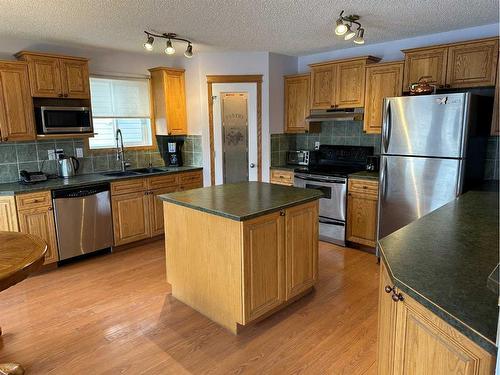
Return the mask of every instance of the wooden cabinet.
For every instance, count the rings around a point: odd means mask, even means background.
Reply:
[[[88,63],[88,59],[68,56],[21,51],[15,55],[19,59],[27,62],[29,67],[29,75],[32,97],[59,98],[90,99],[90,93]]]
[[[377,62],[381,59],[371,56],[342,60],[324,62],[310,65],[311,69],[311,109],[349,108],[364,107],[365,82],[365,67],[369,64]]]
[[[55,225],[50,191],[31,193],[16,196],[16,200],[18,212],[19,228],[20,232],[28,233],[39,237],[47,243],[48,247],[45,259],[44,264],[48,264],[57,262],[59,258],[56,237]]]
[[[16,232],[19,230],[15,199],[14,196],[0,196],[0,231],[12,231]]]
[[[392,62],[390,63],[374,64],[366,67],[365,102],[365,106],[363,128],[364,132],[369,133],[381,133],[383,114],[383,100],[387,97],[402,96],[402,87],[404,62]]]
[[[186,101],[185,86],[184,69],[180,69],[161,67],[149,69],[151,74],[152,96],[154,111],[154,116],[157,135],[187,135],[187,120]]]
[[[186,190],[203,186],[201,170],[146,178],[138,178],[111,183],[111,195],[113,222],[114,242],[115,246],[123,245],[163,234],[165,219],[163,215],[163,206],[162,201],[158,199],[158,195],[165,194],[181,190]]]
[[[294,133],[307,132],[309,129],[309,123],[304,120],[309,115],[310,105],[310,74],[302,74],[300,75],[292,75],[284,77],[284,88],[285,92],[284,96],[285,108],[285,133]]]
[[[378,188],[378,182],[374,181],[357,179],[350,179],[348,186],[347,230],[346,236],[347,240],[353,242],[372,247],[375,247],[376,242],[377,212]]]
[[[285,228],[286,250],[285,254],[286,264],[286,299],[288,300],[305,291],[313,286],[317,280],[318,244],[318,206],[316,201],[314,203],[293,207],[286,210],[285,221]]]
[[[492,120],[491,129],[491,135],[495,136],[499,136],[500,134],[500,115],[499,117],[500,106],[499,102],[500,88],[498,84],[498,76],[497,78],[497,84],[495,88],[495,94],[493,108]]]
[[[285,258],[284,217],[278,211],[255,219],[244,222],[243,229],[243,236],[244,246],[243,255],[245,302],[244,309],[245,321],[249,322],[257,318],[280,305],[285,301]]]
[[[494,86],[496,76],[498,57],[498,38],[489,38],[480,40],[436,46],[403,50],[405,54],[404,91],[408,91],[410,84],[418,81],[420,77],[429,76],[428,82],[439,87],[456,88]]]
[[[294,178],[294,172],[290,170],[271,169],[270,174],[270,183],[287,186],[293,186]]]
[[[485,375],[494,373],[495,358],[447,323],[409,296],[402,293],[396,288],[395,293],[401,294],[402,300],[393,301],[391,292],[386,294],[385,287],[394,287],[382,261],[379,300],[378,368],[380,374],[440,374],[444,375],[451,374]]]
[[[0,136],[2,141],[12,141],[31,140],[35,139],[35,129],[33,105],[30,93],[27,63],[21,62],[10,62],[2,61],[0,64]]]

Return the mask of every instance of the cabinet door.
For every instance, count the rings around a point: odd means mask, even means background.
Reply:
[[[183,135],[187,134],[187,123],[186,104],[185,87],[184,72],[167,71],[164,76],[166,92],[165,92],[167,124],[169,135]]]
[[[60,59],[60,66],[63,96],[66,98],[85,99],[91,98],[90,97],[88,63],[84,61],[69,59]]]
[[[347,232],[347,240],[353,242],[373,247],[375,246],[376,234],[377,212],[377,196],[368,194],[349,193],[348,196]]]
[[[403,70],[404,65],[402,63],[386,64],[379,66],[368,66],[366,69],[365,96],[365,105],[363,129],[366,133],[381,133],[383,106],[383,101],[385,97],[401,96],[402,92]]]
[[[30,140],[35,139],[35,128],[32,99],[30,93],[28,73],[28,69],[26,63],[12,62],[0,63],[0,129],[2,140],[5,141]]]
[[[243,270],[244,290],[243,294],[244,300],[244,320],[245,324],[270,311],[284,302],[285,294],[284,286],[285,280],[284,247],[284,220],[278,211],[243,223]]]
[[[389,276],[384,262],[381,262],[380,268],[379,289],[378,322],[378,346],[377,344],[378,358],[377,362],[378,368],[378,374],[384,374],[389,375],[393,374],[394,358],[394,343],[396,324],[396,308],[397,304],[392,300],[391,295],[385,292],[385,287],[388,286],[393,287],[393,284]]]
[[[62,97],[62,89],[60,68],[59,59],[54,57],[28,55],[23,57],[24,60],[28,62],[31,91],[31,95],[34,97]]]
[[[41,207],[19,211],[18,214],[20,232],[28,233],[39,237],[47,243],[48,247],[44,263],[45,264],[53,263],[59,260],[58,254],[54,218],[52,208],[51,206],[47,207]]]
[[[498,40],[483,41],[458,45],[453,45],[448,48],[448,65],[446,83],[454,88],[467,87],[490,86],[494,86],[497,68],[498,52]]]
[[[405,66],[403,90],[405,92],[409,91],[409,85],[418,81],[421,77],[428,76],[432,78],[425,79],[427,82],[438,86],[444,86],[446,79],[447,56],[448,51],[447,47],[438,47],[414,51],[405,53]]]
[[[353,62],[337,63],[335,91],[335,108],[343,108],[364,107],[365,76],[365,71],[366,61],[355,61]]]
[[[19,230],[18,225],[18,221],[16,209],[16,205],[14,196],[0,196],[0,231],[11,231],[16,232]]]
[[[310,75],[305,75],[298,77],[285,77],[285,133],[297,133],[306,131],[307,127],[305,119],[309,114],[310,100],[309,94],[310,86]]]
[[[495,93],[494,100],[492,117],[491,130],[491,135],[496,136],[500,136],[500,121],[499,110],[500,112],[499,97],[500,93],[499,91],[500,87],[498,82],[498,78],[497,76],[497,81],[495,89]]]
[[[124,244],[144,239],[149,238],[151,234],[150,226],[149,207],[149,196],[146,191],[132,193],[112,196],[113,227],[114,231],[114,242],[115,246]]]
[[[405,295],[404,300],[397,303],[396,332],[395,338],[394,369],[394,374],[442,374],[485,375],[494,373],[494,358],[489,354],[455,329],[411,298]]]
[[[311,109],[325,109],[331,108],[334,103],[334,89],[335,65],[325,65],[327,66],[313,67],[311,70]]]
[[[153,190],[149,196],[150,200],[149,210],[150,214],[151,236],[162,235],[164,234],[164,211],[163,202],[158,197],[158,195],[170,193],[174,192],[178,189],[176,186]]]
[[[318,245],[318,201],[286,209],[285,224],[286,254],[285,253],[286,265],[286,299],[288,300],[313,286],[317,279]]]

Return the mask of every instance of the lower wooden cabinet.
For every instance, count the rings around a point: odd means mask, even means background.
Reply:
[[[14,196],[0,196],[0,231],[12,231],[16,232],[19,230],[17,217],[16,204]]]
[[[151,237],[151,232],[149,210],[149,197],[146,191],[141,191],[130,193],[112,196],[113,227],[114,233],[114,242],[115,246],[137,241]]]
[[[163,235],[164,231],[164,225],[163,202],[157,196],[174,192],[178,189],[174,186],[161,189],[152,190],[149,196],[150,223],[151,229],[151,236]]]
[[[271,169],[270,174],[270,183],[288,186],[293,186],[294,174],[294,172],[289,170]]]
[[[377,213],[378,191],[378,181],[350,179],[348,186],[347,219],[346,238],[348,241],[361,244],[366,246],[375,247],[376,241]]]
[[[403,300],[393,301],[392,292],[386,293],[384,288],[393,286],[384,264],[382,262],[379,297],[378,374],[392,375],[409,374],[436,374],[445,375],[450,374],[485,375],[494,374],[495,358],[430,311],[409,296],[402,294]],[[397,288],[394,293],[401,293]]]

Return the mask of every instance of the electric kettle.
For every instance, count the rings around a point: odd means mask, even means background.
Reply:
[[[79,162],[76,158],[72,156],[60,155],[58,161],[57,159],[58,167],[58,173],[59,177],[67,178],[70,177],[74,176],[79,168]]]

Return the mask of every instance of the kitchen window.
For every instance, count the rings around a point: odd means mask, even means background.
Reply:
[[[89,139],[89,148],[93,150],[113,148],[116,146],[115,134],[117,129],[122,130],[124,147],[153,147],[153,134],[150,115],[150,84],[148,79],[122,78],[90,77],[90,81],[93,124],[95,136]]]

